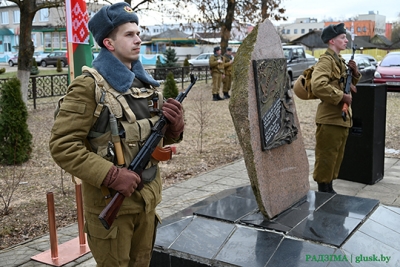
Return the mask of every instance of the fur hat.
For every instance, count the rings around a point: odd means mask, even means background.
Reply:
[[[344,25],[344,23],[340,23],[336,25],[330,25],[324,28],[321,35],[321,38],[324,43],[328,43],[329,41],[330,40],[341,34],[346,34],[346,29]]]
[[[220,50],[221,50],[219,46],[216,47],[215,46],[213,52],[215,53]]]
[[[125,2],[120,2],[109,6],[105,6],[100,9],[90,20],[88,24],[89,29],[93,35],[94,38],[99,46],[104,47],[103,41],[114,29],[123,24],[129,22],[134,22],[139,26],[139,20],[137,15],[135,14],[130,5]]]
[[[232,48],[231,47],[227,47],[226,51],[232,51]]]

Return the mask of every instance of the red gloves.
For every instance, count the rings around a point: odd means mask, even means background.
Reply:
[[[349,65],[349,67],[352,71],[353,76],[358,77],[360,76],[360,74],[358,70],[356,62],[353,60],[349,60],[348,67]]]
[[[179,138],[184,129],[183,111],[182,106],[177,100],[170,98],[163,104],[162,110],[163,114],[169,122],[169,124],[168,128],[166,132],[166,135],[174,139]]]
[[[112,166],[108,172],[102,184],[117,191],[126,197],[130,197],[141,181],[140,176],[136,173],[125,168],[119,168]]]

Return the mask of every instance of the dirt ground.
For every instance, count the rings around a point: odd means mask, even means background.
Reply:
[[[0,166],[0,187],[5,198],[4,189],[15,178],[19,183],[11,198],[10,214],[0,216],[0,250],[42,235],[48,232],[48,221],[46,195],[49,191],[54,194],[55,204],[56,224],[58,228],[71,224],[77,221],[74,185],[71,181],[71,175],[65,173],[55,164],[50,155],[48,147],[50,132],[53,122],[53,112],[56,102],[56,98],[38,101],[37,108],[33,109],[32,103],[29,104],[29,115],[28,124],[33,137],[33,153],[31,159],[22,166],[14,167]],[[163,186],[165,188],[220,166],[234,161],[242,157],[242,151],[236,135],[228,108],[229,100],[219,101],[211,101],[211,82],[198,81],[183,104],[185,111],[185,127],[184,140],[176,146],[176,153],[170,161],[161,163]],[[386,137],[386,146],[391,153],[386,156],[399,157],[400,148],[398,135],[400,131],[400,94],[388,93]],[[314,138],[315,127],[314,118],[318,101],[304,101],[295,99],[301,129],[306,149],[313,149],[315,143]],[[5,204],[0,202],[0,215]]]

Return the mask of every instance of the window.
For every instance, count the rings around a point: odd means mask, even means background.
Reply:
[[[14,22],[15,24],[19,24],[20,22],[20,11],[18,10],[14,10],[16,11],[13,11]]]
[[[297,34],[298,32],[298,30],[296,29],[294,29],[294,34]]]
[[[296,49],[294,53],[298,56],[296,57],[303,58],[305,57],[304,52],[304,50],[302,49]]]
[[[281,33],[284,34],[285,34],[285,29],[282,29]]]
[[[361,32],[361,27],[357,27],[357,32]]]
[[[50,48],[55,50],[59,50],[66,49],[67,47],[66,36],[66,32],[55,32],[49,33],[51,32],[48,32],[44,33],[44,47],[48,49]]]
[[[49,9],[47,8],[43,9],[40,9],[40,21],[49,21]]]
[[[62,32],[60,33],[61,43],[61,47],[62,49],[66,49],[67,47],[67,41],[66,32]]]
[[[31,38],[33,42],[35,49],[37,46],[37,37],[35,33],[33,33],[32,35],[31,33]]]
[[[308,32],[312,32],[312,28],[311,30],[310,28]]]
[[[290,34],[290,29],[287,29],[286,32],[286,34]]]
[[[60,46],[59,38],[59,34],[56,32],[57,33],[53,33],[52,38],[52,47],[56,49],[58,49]]]
[[[367,29],[364,25],[363,30],[363,32],[367,32]]]
[[[305,29],[301,29],[301,33],[304,34],[305,33]]]
[[[44,33],[44,45],[46,48],[50,48],[52,47],[51,42],[51,33]]]
[[[9,24],[8,12],[1,12],[1,24]]]
[[[3,36],[4,52],[12,52],[11,49],[11,36]]]

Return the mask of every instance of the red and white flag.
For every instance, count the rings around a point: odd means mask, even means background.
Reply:
[[[66,6],[66,26],[67,32],[68,52],[68,56],[70,80],[72,81],[74,78],[82,73],[82,66],[87,66],[91,67],[93,58],[92,50],[91,48],[93,44],[88,28],[88,24],[89,18],[86,6],[85,0],[65,0]]]
[[[88,22],[89,18],[87,10],[85,0],[66,0],[66,18],[67,34],[68,42],[74,43],[87,44],[89,43],[89,37]]]

